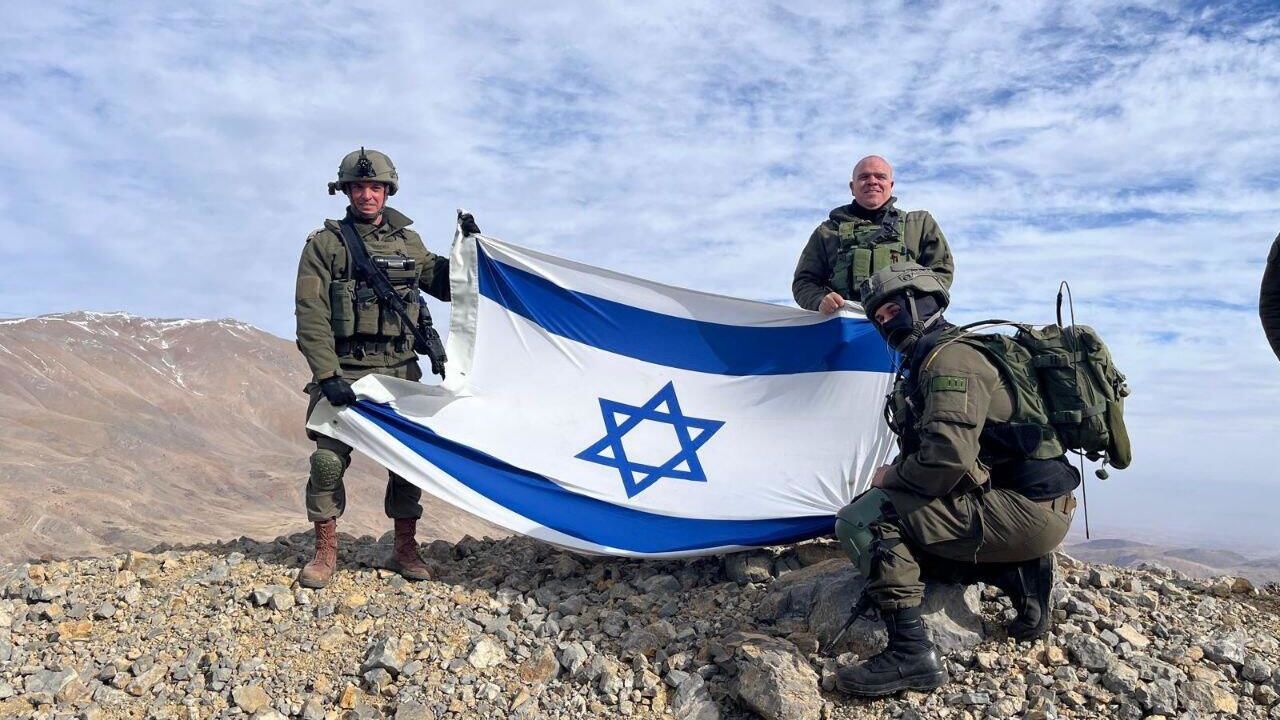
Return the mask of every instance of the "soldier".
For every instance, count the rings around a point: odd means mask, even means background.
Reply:
[[[867,582],[855,615],[874,602],[887,625],[888,645],[883,652],[838,673],[837,688],[848,694],[877,697],[906,689],[931,690],[947,682],[947,674],[921,620],[921,565],[963,581],[983,581],[1001,588],[1011,599],[1018,615],[1007,628],[1010,637],[1029,640],[1046,634],[1050,621],[1049,597],[1053,581],[1052,551],[1062,542],[1071,523],[1080,476],[1065,458],[1063,444],[1052,431],[1030,420],[1004,376],[983,352],[941,316],[950,299],[942,276],[915,263],[899,263],[875,274],[860,289],[865,312],[885,339],[903,358],[886,415],[899,439],[899,458],[875,472],[870,489],[839,513],[835,532]]]
[[[1280,235],[1278,235],[1270,250],[1263,277],[1260,294],[1260,316],[1266,336],[1273,351],[1280,359]]]
[[[800,307],[829,314],[836,312],[846,300],[859,301],[858,288],[873,273],[899,261],[914,261],[932,269],[946,287],[951,285],[954,263],[945,237],[930,213],[922,210],[903,212],[896,207],[897,198],[891,195],[894,184],[893,169],[884,158],[873,155],[861,159],[854,168],[850,185],[854,202],[832,210],[828,219],[815,229],[800,257],[794,274],[793,297]]]
[[[398,174],[388,155],[362,148],[343,157],[336,182],[328,183],[331,196],[341,189],[350,202],[343,221],[326,220],[323,227],[311,233],[302,252],[297,275],[295,306],[298,346],[311,368],[313,379],[305,388],[310,397],[308,417],[322,396],[336,407],[357,402],[350,383],[372,373],[415,381],[422,378],[411,329],[381,301],[358,271],[342,238],[341,224],[349,223],[362,240],[372,261],[383,269],[405,303],[411,321],[418,321],[420,289],[443,301],[450,300],[449,261],[426,250],[420,236],[408,227],[413,221],[385,204],[398,191]],[[343,442],[308,431],[308,437],[317,444],[310,458],[310,473],[306,491],[306,510],[315,527],[315,556],[299,574],[300,585],[319,589],[329,584],[337,564],[336,520],[345,510],[344,472],[350,463],[352,448]],[[394,520],[395,540],[391,566],[409,580],[429,580],[429,571],[417,553],[416,522],[421,516],[420,489],[390,471],[384,499],[385,514]],[[479,233],[473,222],[464,220],[464,229]]]

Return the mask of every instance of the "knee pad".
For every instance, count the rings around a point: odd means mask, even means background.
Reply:
[[[340,487],[346,464],[343,458],[337,453],[331,450],[319,449],[312,453],[310,457],[310,482],[315,489],[324,492],[331,492]]]
[[[887,494],[876,487],[863,494],[839,511],[835,525],[835,533],[843,549],[864,578],[869,577],[872,554],[872,547],[876,539],[875,534],[871,528],[873,524],[884,519],[884,506],[889,502]]]

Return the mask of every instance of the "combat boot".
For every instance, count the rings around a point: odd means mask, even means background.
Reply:
[[[929,638],[921,616],[921,607],[917,607],[883,614],[888,632],[888,644],[884,650],[858,665],[843,668],[837,672],[836,687],[843,693],[865,697],[878,697],[906,690],[931,691],[949,682],[949,676],[934,646]]]
[[[416,518],[399,518],[395,520],[394,553],[389,563],[389,567],[408,580],[418,581],[431,579],[431,574],[429,569],[422,561],[418,553],[416,538]]]
[[[304,587],[317,589],[326,587],[330,582],[336,569],[337,557],[336,518],[315,522],[315,551],[313,559],[302,569],[298,576],[298,583]]]
[[[1052,617],[1050,602],[1054,579],[1054,570],[1052,554],[1026,561],[1003,565],[993,579],[993,583],[1008,595],[1017,614],[1015,618],[1007,627],[1009,637],[1022,641],[1034,640],[1045,635],[1050,629]]]

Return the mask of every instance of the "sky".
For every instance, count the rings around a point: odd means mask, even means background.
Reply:
[[[253,3],[53,2],[26,6],[0,29],[0,315],[13,317],[88,308],[160,317],[238,318],[290,339],[296,262],[307,234],[345,205],[325,191],[343,154],[362,145],[387,152],[398,166],[402,187],[390,204],[410,216],[430,249],[447,253],[456,207],[471,209],[486,234],[595,265],[700,290],[790,305],[791,270],[809,234],[831,208],[849,202],[848,175],[856,159],[874,152],[894,163],[900,207],[932,211],[957,255],[952,321],[1002,317],[1048,324],[1059,281],[1070,281],[1078,321],[1099,328],[1134,390],[1126,409],[1136,457],[1132,468],[1087,485],[1092,534],[1265,548],[1279,541],[1280,364],[1265,344],[1257,316],[1258,286],[1267,251],[1280,226],[1280,7],[1268,2],[1138,2],[602,3]]]

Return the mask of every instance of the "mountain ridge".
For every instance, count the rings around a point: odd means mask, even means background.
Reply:
[[[210,541],[243,535],[272,536],[307,526],[302,496],[312,447],[303,430],[307,398],[302,389],[311,376],[294,344],[240,320],[154,319],[123,313],[73,312],[0,320],[0,518],[0,561],[27,557],[92,555],[169,543]],[[348,532],[377,535],[391,525],[381,512],[385,471],[358,455],[348,474],[348,510],[339,527]],[[465,534],[502,534],[501,530],[425,496],[421,537],[456,539]]]

